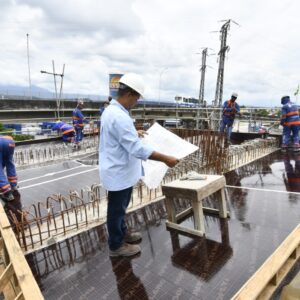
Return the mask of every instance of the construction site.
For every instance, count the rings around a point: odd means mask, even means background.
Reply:
[[[61,75],[55,72],[53,60],[53,72],[40,71],[54,76],[56,90],[56,76],[61,77],[61,92],[53,99],[3,98],[0,113],[0,123],[14,131],[15,136],[21,133],[20,124],[43,124],[40,132],[32,135],[32,139],[15,142],[13,160],[17,172],[18,182],[15,188],[20,194],[23,207],[16,212],[9,211],[4,200],[0,204],[0,299],[32,300],[47,299],[109,299],[163,299],[244,300],[256,299],[289,300],[300,299],[300,148],[297,140],[283,147],[282,129],[286,124],[280,121],[280,109],[274,108],[264,111],[267,115],[261,116],[262,107],[240,107],[234,103],[239,94],[232,92],[230,100],[224,102],[223,90],[226,55],[228,51],[227,36],[231,23],[237,23],[231,20],[222,20],[215,95],[211,105],[206,101],[205,92],[206,60],[209,48],[203,47],[201,60],[199,96],[195,105],[175,103],[171,107],[157,100],[155,104],[137,101],[143,94],[135,86],[122,81],[126,75],[120,74],[116,95],[110,92],[110,102],[97,102],[78,99],[66,100],[61,95],[65,64]],[[153,189],[144,179],[148,172],[133,187],[125,219],[128,230],[141,232],[138,254],[132,255],[110,255],[115,252],[109,246],[108,220],[109,190],[105,188],[98,171],[105,164],[100,157],[106,111],[122,105],[133,125],[135,134],[141,130],[146,134],[156,125],[166,130],[156,139],[157,144],[168,144],[167,133],[195,149],[177,159],[176,165],[168,168],[157,186]],[[67,125],[71,126],[72,137],[64,141],[64,132],[60,129]],[[226,116],[226,105],[229,105],[228,120],[232,121],[226,129],[220,130]],[[122,89],[132,89],[127,93],[128,107],[122,104]],[[74,106],[82,110],[86,118],[74,116]],[[295,111],[286,115],[299,118],[298,105]],[[59,122],[65,124],[54,133],[54,126]],[[159,100],[161,77],[165,69],[159,73]],[[134,109],[129,106],[133,100],[138,104]],[[99,105],[109,107],[99,113]],[[151,180],[161,175],[153,172]],[[83,119],[88,119],[88,125],[83,123]],[[176,154],[183,149],[174,149]],[[78,134],[78,123],[82,130]],[[76,140],[81,133],[81,140]]]
[[[169,170],[160,187],[153,190],[148,188],[141,182],[135,187],[126,218],[128,227],[142,231],[141,255],[133,258],[109,258],[107,242],[106,219],[107,196],[99,181],[97,148],[98,136],[86,138],[80,151],[75,152],[63,144],[56,142],[17,148],[15,154],[15,163],[18,169],[20,191],[24,208],[22,221],[15,220],[15,230],[12,229],[3,210],[1,219],[2,259],[1,291],[6,299],[170,299],[174,297],[186,299],[278,299],[283,283],[288,282],[298,268],[299,228],[299,212],[297,206],[300,188],[297,183],[299,160],[299,154],[283,154],[278,150],[279,140],[273,137],[265,139],[258,138],[236,145],[226,145],[224,136],[212,131],[172,129],[175,134],[197,146],[199,150],[184,159],[174,168]],[[167,186],[190,171],[209,176],[224,178],[222,182],[211,185],[203,195],[202,231],[195,236],[196,223],[191,202],[193,197],[187,186],[181,193],[169,194],[173,189]],[[174,226],[165,226],[170,220],[165,203],[166,197],[172,200],[176,214]],[[219,217],[219,190],[222,195],[222,200],[228,212]],[[186,229],[177,231],[175,223],[179,223]],[[197,180],[190,180],[191,185],[197,185]]]

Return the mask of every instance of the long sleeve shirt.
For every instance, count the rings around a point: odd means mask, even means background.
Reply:
[[[0,139],[0,193],[4,194],[10,191],[12,187],[18,186],[17,185],[17,178],[16,169],[14,164],[13,159],[15,144],[14,140],[9,136],[2,136],[1,134]],[[6,171],[7,177],[4,172],[4,168],[6,168]]]
[[[73,116],[72,117],[73,121],[73,125],[76,129],[76,127],[82,127],[83,129],[84,125],[84,116],[81,110],[77,107],[76,107],[73,112]]]
[[[105,189],[109,191],[117,191],[125,189],[135,185],[142,176],[142,167],[141,160],[146,160],[152,154],[153,150],[150,146],[144,145],[139,137],[132,120],[127,110],[116,100],[112,100],[110,105],[105,110],[101,118],[100,140],[99,151],[99,159],[100,179]]]
[[[236,114],[240,114],[240,109],[239,105],[235,102],[228,100],[229,101],[225,101],[223,105],[223,118],[226,119],[234,120]]]
[[[281,114],[281,125],[285,126],[300,125],[300,120],[298,110],[298,106],[295,104],[291,102],[287,102],[289,103],[283,105],[282,107]]]
[[[61,121],[62,122],[57,122],[52,128],[52,130],[60,130],[62,133],[64,135],[69,133],[72,132],[74,133],[74,129],[73,126],[72,126]]]

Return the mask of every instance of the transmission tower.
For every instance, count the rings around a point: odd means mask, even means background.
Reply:
[[[227,20],[222,26],[220,31],[221,35],[220,36],[221,44],[219,54],[219,65],[217,78],[216,89],[215,95],[214,106],[221,107],[222,105],[223,88],[224,72],[225,57],[226,53],[229,49],[229,46],[226,45],[227,37],[228,30],[230,29],[230,21],[232,20]]]
[[[200,83],[199,94],[199,104],[200,106],[204,106],[204,92],[205,80],[206,64],[206,60],[208,48],[204,48],[202,52],[202,64],[200,69],[201,73]]]

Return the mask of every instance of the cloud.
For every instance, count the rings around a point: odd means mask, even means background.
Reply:
[[[108,94],[108,74],[115,72],[136,72],[143,76],[147,85],[147,97],[173,100],[176,95],[197,97],[199,92],[201,56],[201,47],[210,47],[209,54],[218,53],[220,48],[220,29],[224,20],[231,18],[242,26],[231,24],[227,40],[230,49],[226,57],[224,79],[224,101],[234,91],[239,92],[241,104],[260,105],[274,103],[284,94],[292,94],[300,80],[298,73],[300,62],[298,58],[300,43],[298,36],[299,21],[298,14],[300,3],[296,0],[285,1],[275,0],[271,1],[247,0],[243,1],[233,0],[226,1],[226,6],[222,0],[203,1],[191,0],[182,1],[176,0],[129,0],[125,1],[119,0],[64,0],[1,0],[0,23],[0,56],[0,83],[9,84],[28,85],[27,47],[26,33],[29,33],[30,61],[32,84],[53,90],[53,77],[41,74],[40,70],[52,71],[52,60],[55,60],[56,70],[61,71],[64,63],[66,65],[64,87],[65,92],[73,93]],[[217,55],[207,57],[208,68],[206,73],[205,96],[209,103],[214,99],[218,66]]]

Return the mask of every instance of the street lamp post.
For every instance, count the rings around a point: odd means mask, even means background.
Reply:
[[[159,81],[158,94],[158,98],[160,104],[160,97],[161,83],[161,79],[163,74],[167,69],[168,71],[168,67],[166,67],[162,69],[159,74]]]

